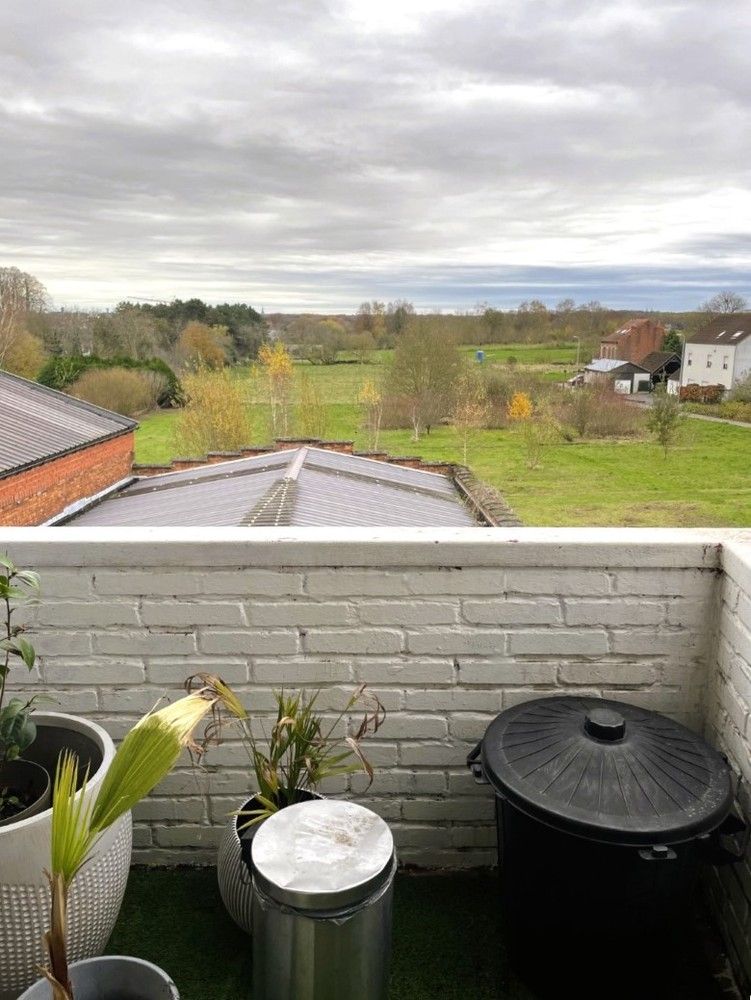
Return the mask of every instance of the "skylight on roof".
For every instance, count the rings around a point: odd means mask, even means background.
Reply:
[[[735,339],[739,337],[743,334],[744,330],[738,330],[737,332],[733,333],[731,339]]]
[[[719,339],[724,336],[727,331],[726,330],[722,330],[717,336],[717,339]]]

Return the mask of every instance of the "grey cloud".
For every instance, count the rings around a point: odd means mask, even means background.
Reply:
[[[749,181],[748,9],[738,0],[708,9],[706,2],[636,2],[613,7],[577,0],[459,4],[414,16],[411,30],[365,29],[348,0],[246,3],[236,0],[114,4],[113,0],[80,0],[72,10],[41,0],[31,10],[5,11],[0,39],[0,126],[4,139],[0,192],[0,257],[37,273],[60,303],[102,304],[126,295],[250,298],[276,307],[342,308],[372,294],[409,296],[424,305],[466,305],[473,297],[524,297],[536,287],[613,301],[643,294],[692,306],[700,288],[720,277],[748,287],[749,244],[739,232]],[[376,8],[357,0],[364,18]]]

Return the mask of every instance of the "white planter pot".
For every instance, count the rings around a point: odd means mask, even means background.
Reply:
[[[252,934],[252,889],[251,878],[242,857],[242,847],[237,829],[238,823],[243,824],[248,817],[231,816],[226,825],[218,851],[217,864],[218,885],[225,908],[236,924],[248,934]],[[316,793],[303,793],[306,798],[319,799],[323,797]],[[252,799],[246,801],[241,807],[242,811],[251,808]],[[258,824],[249,831],[251,838],[261,824]]]
[[[27,819],[0,828],[0,1000],[12,1000],[38,979],[38,969],[45,959],[42,938],[49,925],[49,890],[44,871],[50,864],[51,807]],[[69,958],[71,962],[100,955],[112,931],[120,909],[130,866],[132,831],[131,815],[127,814],[105,832],[94,848],[90,859],[75,880],[71,891],[69,910]],[[86,798],[97,794],[115,752],[114,744],[106,731],[96,724],[80,717],[50,712],[34,712],[34,719],[39,731],[37,753],[32,747],[27,756],[45,765],[52,773],[60,746],[70,746],[78,752],[81,762],[87,757],[92,761]]]

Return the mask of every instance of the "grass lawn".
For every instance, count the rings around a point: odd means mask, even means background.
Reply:
[[[558,981],[553,991],[531,987],[509,964],[497,896],[497,875],[484,871],[470,873],[398,875],[395,886],[392,967],[390,1000],[553,1000],[569,995]],[[172,976],[183,1000],[252,1000],[252,941],[234,926],[221,905],[214,868],[135,869],[131,872],[123,908],[106,953],[130,954],[156,963]],[[700,948],[686,942],[682,961],[669,970],[668,984],[650,979],[649,989],[627,994],[629,1000],[658,996],[663,1000],[715,1000],[719,997]],[[587,980],[599,984],[593,972],[585,940],[581,954],[574,957],[569,972],[575,983],[574,995],[583,999]],[[628,971],[623,966],[611,974],[604,994],[597,988],[593,996],[615,998],[614,989]],[[539,942],[541,966],[550,960],[543,938]],[[629,967],[638,966],[638,955],[629,955]]]
[[[577,349],[576,343],[560,346],[554,346],[534,344],[516,344],[506,345],[490,344],[462,349],[473,357],[477,349],[483,350],[485,355],[485,363],[507,363],[509,358],[513,358],[521,365],[575,365]],[[585,356],[587,349],[583,347],[580,351],[580,360],[588,360]]]
[[[668,526],[751,526],[751,429],[687,419],[682,431],[682,440],[665,459],[660,449],[649,440],[561,442],[545,447],[540,468],[528,470],[519,435],[509,430],[476,431],[469,447],[468,462],[481,479],[497,486],[527,525]],[[354,439],[358,448],[366,448],[356,401],[363,380],[380,376],[379,364],[320,366],[304,363],[296,365],[298,376],[305,372],[318,386],[327,404],[327,438]],[[415,444],[408,430],[384,431],[380,445],[393,454],[417,454],[427,459],[461,461],[461,446],[452,428],[437,427]],[[179,416],[176,411],[162,411],[143,418],[136,436],[136,460],[145,463],[167,463],[176,453],[172,440],[172,426]],[[253,443],[267,443],[269,437],[267,405],[256,401],[252,407],[255,431]],[[565,368],[539,368],[540,378],[562,377]],[[567,350],[514,345],[519,354]],[[261,400],[261,382],[252,380],[250,397]],[[299,433],[293,419],[290,435]]]

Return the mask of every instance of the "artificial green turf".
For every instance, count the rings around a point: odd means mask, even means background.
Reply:
[[[498,901],[496,875],[486,871],[445,874],[399,874],[395,885],[391,1000],[559,1000],[567,996],[645,1000],[714,1000],[719,994],[704,962],[701,948],[686,940],[684,956],[668,970],[667,981],[639,980],[637,988],[617,994],[617,987],[639,956],[625,951],[622,965],[594,975],[591,943],[583,938],[581,951],[569,955],[569,969],[559,977],[546,934],[534,942],[534,968],[522,978],[510,966]],[[123,909],[107,950],[111,954],[129,954],[152,961],[167,971],[175,981],[183,1000],[252,1000],[251,942],[226,915],[217,890],[215,869],[197,868],[161,869],[134,869],[131,873]],[[539,971],[553,972],[552,985],[531,988],[528,977]],[[593,993],[586,991],[587,983],[596,985]]]

